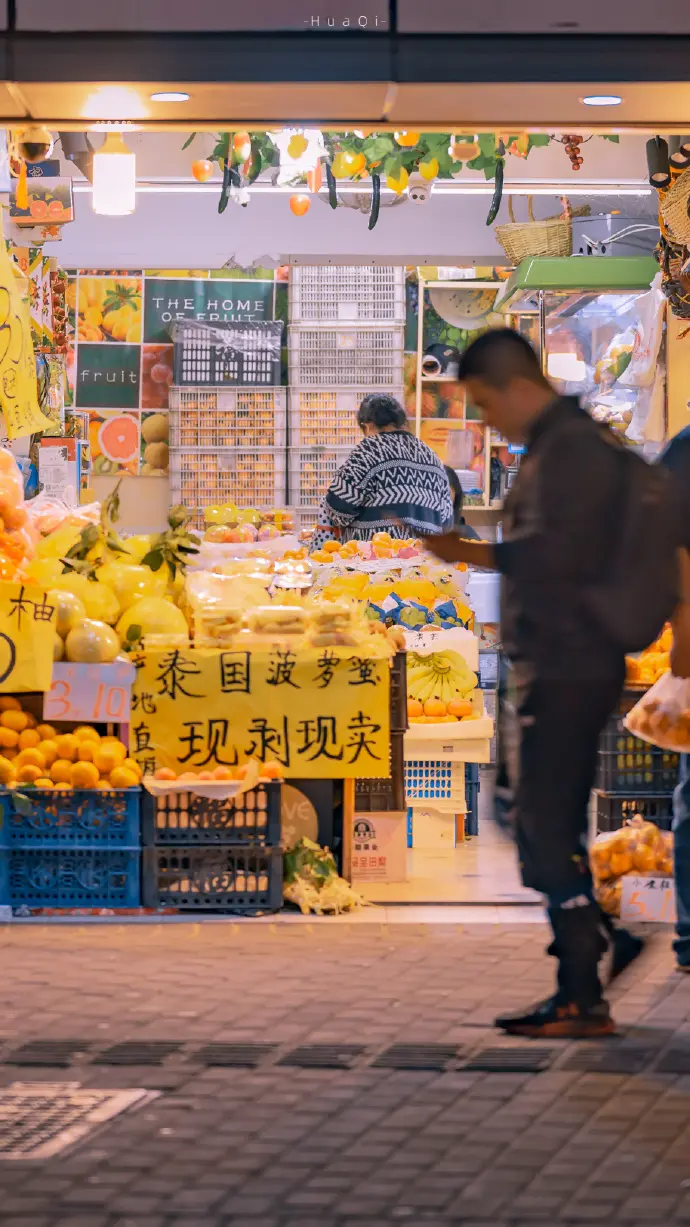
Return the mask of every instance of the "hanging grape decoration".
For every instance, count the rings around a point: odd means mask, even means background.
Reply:
[[[591,135],[585,138],[576,134],[564,134],[561,136],[551,138],[559,143],[562,143],[571,163],[571,167],[573,171],[579,171],[583,164],[583,159],[581,151],[581,145],[592,139]]]

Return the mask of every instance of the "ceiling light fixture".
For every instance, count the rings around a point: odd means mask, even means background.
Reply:
[[[128,149],[121,132],[109,132],[100,149],[95,152],[93,159],[93,183],[92,206],[95,213],[111,216],[124,216],[134,212],[136,200],[136,155]]]
[[[150,99],[154,102],[161,102],[180,103],[189,101],[190,96],[187,92],[179,91],[161,91],[150,94]]]
[[[622,102],[622,97],[614,94],[603,94],[599,95],[592,95],[584,96],[581,101],[586,105],[596,107],[619,106]]]

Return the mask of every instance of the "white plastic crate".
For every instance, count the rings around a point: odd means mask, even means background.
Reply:
[[[352,389],[344,390],[291,388],[289,393],[288,412],[291,446],[311,447],[318,446],[355,446],[363,436],[357,421],[357,411],[362,400],[372,389]],[[404,405],[404,390],[402,386],[385,390]]]
[[[382,390],[390,391],[403,385],[404,339],[404,327],[395,325],[360,327],[349,325],[322,327],[298,325],[290,327],[288,337],[289,381],[292,386],[304,388],[345,387],[367,387],[368,391]]]
[[[170,447],[183,449],[240,447],[245,448],[283,447],[286,442],[286,388],[239,389],[179,388],[174,386],[170,391]]]
[[[359,266],[331,265],[294,267],[290,271],[289,301],[290,323],[329,323],[349,321],[367,321],[397,323],[405,323],[405,267],[363,265]]]
[[[353,449],[346,448],[291,448],[289,454],[289,501],[297,508],[305,507],[310,509],[318,506],[326,493],[337,471]]]
[[[223,449],[213,452],[188,451],[181,449],[171,451],[170,464],[171,501],[183,503],[192,513],[195,522],[200,528],[203,523],[203,510],[210,505],[231,502],[242,508],[266,509],[285,506],[285,451],[281,449]]]
[[[405,759],[405,791],[408,804],[415,805],[420,803],[429,804],[444,811],[465,812],[465,766],[463,762],[414,759]]]
[[[319,506],[307,507],[292,506],[291,508],[297,529],[300,531],[312,530],[318,525],[324,523],[324,519]]]

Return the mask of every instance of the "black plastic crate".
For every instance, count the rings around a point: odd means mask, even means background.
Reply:
[[[173,325],[171,332],[174,344],[173,358],[174,382],[177,386],[211,387],[234,386],[259,387],[279,386],[281,382],[281,366],[280,355],[283,324],[279,321],[251,322],[213,325],[196,321],[181,321]]]
[[[171,907],[189,911],[217,911],[250,914],[279,911],[282,905],[283,877],[283,856],[281,848],[188,845],[158,846],[144,848],[142,860],[142,898],[145,907]]]
[[[390,677],[390,724],[392,733],[404,733],[408,727],[407,700],[407,652],[398,652],[393,659]]]
[[[637,815],[654,823],[661,829],[667,830],[671,828],[673,813],[673,799],[671,794],[655,795],[644,793],[624,796],[619,793],[610,793],[595,790],[597,831],[601,833],[620,829],[624,823]]]
[[[171,792],[155,797],[145,791],[142,800],[142,832],[144,845],[200,845],[219,844],[268,846],[279,844],[281,837],[281,783],[275,781],[262,784],[239,795],[236,800],[209,798],[185,791]]]
[[[358,778],[355,783],[355,812],[401,811],[406,809],[405,793],[403,733],[392,732],[390,747],[390,776],[386,778]]]
[[[658,795],[672,791],[678,781],[679,757],[677,753],[659,748],[633,735],[623,726],[623,718],[635,705],[645,691],[638,689],[627,689],[622,694],[617,711],[610,719],[600,738],[598,753],[596,788],[609,793],[637,794],[641,792]]]

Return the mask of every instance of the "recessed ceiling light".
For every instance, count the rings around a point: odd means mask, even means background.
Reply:
[[[150,95],[151,101],[158,102],[187,102],[191,96],[187,93],[182,91],[163,91],[154,93]]]
[[[583,97],[582,101],[585,105],[592,106],[617,106],[621,104],[622,100],[621,96],[610,94],[612,95],[591,95]]]

